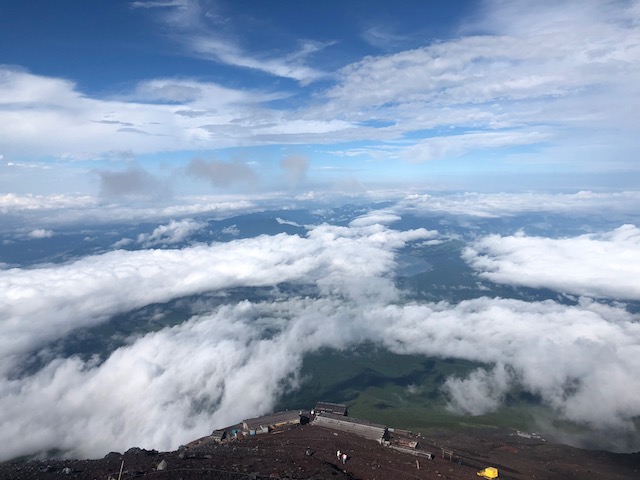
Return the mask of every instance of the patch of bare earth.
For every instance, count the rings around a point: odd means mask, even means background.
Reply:
[[[207,436],[175,452],[160,452],[132,449],[123,454],[113,453],[97,460],[59,460],[0,464],[0,479],[117,479],[124,460],[121,478],[178,479],[266,479],[271,478],[308,480],[315,479],[407,480],[412,479],[479,479],[475,472],[487,466],[497,467],[502,479],[578,479],[625,480],[640,477],[640,454],[629,455],[590,451],[517,436],[513,432],[488,429],[460,433],[442,432],[419,438],[419,450],[412,453],[399,451],[349,433],[335,431],[315,425],[299,425],[269,433],[217,444]],[[336,456],[337,449],[347,453],[349,457],[344,465]],[[433,453],[434,459],[426,459],[425,452]]]

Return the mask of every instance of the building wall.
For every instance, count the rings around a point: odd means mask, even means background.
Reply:
[[[387,428],[381,425],[358,423],[347,417],[341,417],[329,416],[326,414],[319,414],[314,421],[314,425],[322,426],[333,429],[349,432],[371,440],[380,441],[387,436]]]

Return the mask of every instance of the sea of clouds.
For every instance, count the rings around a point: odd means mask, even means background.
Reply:
[[[575,296],[575,302],[528,302],[512,299],[483,297],[458,303],[409,301],[395,285],[396,252],[411,243],[444,239],[439,232],[422,228],[401,231],[389,228],[401,215],[378,211],[358,218],[346,226],[310,225],[305,236],[281,234],[175,248],[112,251],[63,264],[0,269],[0,460],[55,448],[67,456],[94,457],[135,446],[168,450],[222,427],[273,408],[282,393],[299,386],[303,356],[326,347],[344,349],[371,341],[397,353],[465,359],[488,365],[462,377],[448,377],[443,388],[451,409],[474,416],[498,409],[511,388],[523,389],[537,396],[560,417],[610,435],[601,435],[598,446],[627,451],[640,447],[634,421],[640,414],[640,318],[620,300],[639,301],[636,278],[640,275],[640,229],[628,224],[607,232],[554,239],[515,234],[485,236],[472,241],[462,255],[480,276],[495,282],[553,289]],[[22,369],[29,356],[79,329],[107,322],[114,316],[148,305],[197,294],[237,287],[275,286],[284,282],[312,286],[317,294],[307,297],[294,294],[268,300],[245,300],[211,308],[178,325],[134,337],[103,359],[53,358],[35,373]],[[155,231],[161,236],[176,229],[171,223]],[[189,231],[197,231],[197,222],[180,223]]]

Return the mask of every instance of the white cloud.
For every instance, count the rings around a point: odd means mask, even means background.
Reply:
[[[108,204],[104,198],[86,195],[28,195],[6,194],[0,196],[0,214],[10,215],[14,222],[28,226],[35,224],[39,227],[78,224],[88,225],[102,223],[110,223],[166,219],[207,213],[213,218],[223,218],[236,214],[253,212],[261,209],[258,204],[272,199],[267,195],[209,195],[173,198],[168,198],[161,202],[157,201],[155,206],[143,203],[114,202],[111,197]],[[15,224],[8,227],[14,230]]]
[[[155,8],[176,7],[184,6],[186,2],[183,0],[150,0],[145,1],[134,1],[130,3],[131,8]]]
[[[131,244],[135,241],[129,238],[123,238],[113,243],[112,247],[116,249],[119,249],[126,246]]]
[[[500,364],[509,369],[508,375],[500,369],[488,374],[474,374],[465,382],[450,381],[451,393],[461,393],[473,387],[487,389],[497,386],[497,394],[505,389],[501,386],[512,379],[515,384],[536,395],[566,418],[605,431],[607,427],[617,431],[634,431],[632,418],[639,413],[633,399],[640,388],[639,380],[634,373],[640,364],[636,353],[640,340],[640,325],[636,316],[619,307],[610,307],[586,301],[575,307],[563,306],[550,301],[529,303],[513,300],[481,298],[453,306],[445,304],[411,305],[402,307],[389,306],[371,314],[371,325],[385,325],[381,334],[387,346],[400,353],[420,353],[479,361],[491,364]],[[482,401],[477,407],[465,404],[466,411],[485,411],[490,405]]]
[[[82,94],[72,82],[0,67],[0,121],[4,127],[3,147],[6,153],[18,157],[27,155],[52,156],[85,159],[98,159],[113,151],[113,146],[138,154],[145,153],[242,145],[252,134],[251,121],[247,120],[239,134],[214,139],[203,124],[238,125],[233,121],[239,118],[251,118],[255,121],[270,122],[270,113],[259,106],[263,102],[277,97],[272,94],[263,94],[225,88],[211,83],[174,79],[158,79],[142,82],[130,93],[121,95],[118,99],[101,99]],[[201,118],[179,114],[183,110],[206,111],[206,122]]]
[[[597,216],[601,213],[609,218],[621,215],[628,216],[637,212],[635,206],[640,200],[640,192],[636,191],[618,192],[603,192],[580,191],[576,193],[546,193],[538,192],[516,193],[490,193],[486,194],[469,192],[461,194],[442,195],[412,194],[405,196],[392,210],[399,212],[421,214],[438,213],[491,218],[527,213],[540,212],[564,214]]]
[[[215,38],[209,34],[205,36],[192,36],[185,39],[188,46],[195,53],[201,56],[227,64],[261,71],[275,76],[297,80],[303,84],[307,84],[320,78],[325,74],[300,62],[301,53],[309,53],[306,48],[292,53],[289,57],[273,58],[258,58],[249,53],[244,51],[226,39]]]
[[[278,217],[274,220],[276,220],[278,224],[283,225],[288,225],[296,227],[303,227],[303,225],[301,225],[296,222],[290,221]]]
[[[178,326],[151,333],[116,351],[100,366],[74,358],[55,360],[38,373],[14,380],[0,379],[0,438],[14,440],[2,442],[1,459],[55,446],[78,456],[101,456],[112,450],[124,450],[133,445],[149,448],[172,449],[211,430],[272,409],[284,389],[298,386],[302,356],[323,347],[342,348],[370,340],[398,352],[466,359],[498,365],[489,372],[477,371],[465,380],[450,378],[445,385],[455,407],[479,414],[498,407],[503,394],[514,386],[534,393],[565,418],[610,432],[600,437],[601,445],[619,433],[633,431],[632,418],[640,414],[637,402],[640,330],[638,318],[622,309],[585,302],[574,308],[550,302],[530,303],[514,300],[484,298],[458,303],[388,305],[376,287],[365,297],[292,298],[285,301],[228,305]],[[631,449],[638,446],[610,443],[606,446]],[[365,278],[355,276],[351,281],[364,282]]]
[[[455,411],[472,415],[482,415],[497,410],[501,405],[506,394],[514,382],[513,375],[503,364],[499,364],[490,371],[483,369],[475,370],[465,378],[450,377],[444,382],[443,390],[450,398],[449,408]]]
[[[622,73],[638,74],[637,66],[633,65],[640,53],[637,44],[638,34],[635,28],[638,12],[612,3],[590,2],[579,12],[567,4],[548,3],[544,9],[526,2],[486,2],[488,9],[469,26],[477,31],[482,24],[487,31],[485,35],[467,35],[415,49],[378,57],[369,57],[342,69],[342,82],[328,95],[350,105],[365,106],[383,105],[388,102],[428,102],[434,106],[448,107],[470,103],[487,103],[508,99],[517,100],[572,94],[589,85],[628,83]],[[598,35],[584,35],[588,32],[598,32]],[[521,28],[512,28],[515,23]]]
[[[401,35],[394,31],[387,25],[378,24],[365,29],[361,34],[361,37],[368,43],[382,50],[387,51],[406,43],[410,40],[410,36]]]
[[[120,251],[84,258],[73,263],[36,268],[0,270],[0,426],[0,439],[20,439],[1,442],[0,459],[56,446],[78,456],[99,456],[135,445],[166,450],[247,416],[272,409],[284,389],[298,386],[302,356],[323,347],[344,348],[370,340],[397,353],[466,359],[488,365],[464,378],[449,377],[443,386],[453,409],[477,415],[497,409],[511,388],[529,391],[562,418],[598,430],[601,448],[636,449],[640,443],[632,419],[638,416],[640,320],[622,306],[600,304],[583,298],[575,307],[554,303],[482,298],[456,304],[407,302],[389,279],[396,266],[393,251],[412,241],[433,240],[436,233],[425,230],[393,231],[381,224],[396,221],[393,209],[370,212],[346,227],[323,225],[311,228],[305,238],[281,234],[174,250]],[[104,363],[73,358],[52,360],[38,373],[19,372],[22,357],[27,353],[78,328],[102,323],[114,314],[187,295],[239,286],[275,285],[284,282],[316,284],[320,298],[293,298],[261,303],[241,302],[214,309],[178,326],[130,340],[130,344],[111,353]],[[585,263],[593,271],[612,269],[619,260],[616,251],[634,254],[639,231],[629,226],[604,234],[556,240],[519,236],[498,238],[495,247],[503,241],[532,240],[537,251],[571,242],[585,260],[587,250],[604,252],[604,258]],[[158,239],[191,229],[190,221],[157,232]],[[568,260],[555,259],[566,272],[578,261],[567,246]],[[536,271],[535,264],[521,271]]]
[[[202,151],[245,146],[312,141],[326,144],[336,140],[357,138],[364,130],[346,121],[320,117],[304,118],[301,113],[267,108],[266,103],[291,95],[287,93],[272,93],[226,88],[216,84],[182,78],[159,78],[140,82],[131,89],[111,98],[98,98],[80,92],[74,82],[41,76],[0,66],[0,123],[4,126],[3,149],[5,154],[18,158],[27,156],[47,158],[46,165],[60,171],[73,170],[71,160],[101,160],[125,153],[128,161],[132,155],[172,151]],[[58,162],[51,162],[50,157],[58,158]],[[114,145],[118,145],[118,152],[114,152]]]
[[[350,226],[359,227],[378,224],[384,225],[388,225],[401,219],[401,217],[392,211],[388,210],[374,210],[370,212],[357,218],[350,222]]]
[[[224,228],[221,231],[222,233],[234,236],[238,236],[240,234],[240,230],[236,227],[238,226],[234,224]]]
[[[84,207],[95,206],[99,201],[96,197],[67,195],[62,194],[46,196],[44,195],[35,195],[31,194],[21,195],[10,193],[0,195],[0,212],[5,213],[12,213],[27,210],[50,209],[72,207]]]
[[[332,44],[307,41],[300,42],[299,48],[284,56],[275,56],[265,53],[261,55],[242,48],[236,41],[232,40],[232,35],[225,35],[229,22],[233,19],[222,15],[216,5],[203,6],[199,1],[183,0],[172,2],[134,2],[131,6],[148,8],[157,7],[161,8],[161,18],[164,23],[172,27],[172,38],[183,45],[189,54],[232,66],[256,70],[279,77],[288,78],[307,84],[324,76],[322,72],[305,64],[305,57]]]
[[[176,250],[115,251],[100,255],[87,257],[65,265],[26,269],[0,270],[0,330],[4,333],[0,338],[0,373],[6,373],[19,366],[22,356],[46,342],[62,337],[77,328],[92,326],[108,320],[111,316],[153,303],[164,302],[183,296],[238,286],[265,286],[291,281],[317,284],[323,293],[332,293],[355,298],[365,297],[372,288],[380,288],[383,282],[375,278],[394,268],[393,250],[402,247],[407,242],[433,237],[434,233],[422,229],[399,232],[377,225],[359,228],[336,227],[321,225],[310,230],[306,238],[293,235],[262,236],[220,244],[204,245]],[[173,223],[154,232],[153,241],[184,235],[199,227],[190,221]],[[354,281],[364,277],[366,282]]]
[[[615,168],[636,169],[633,153],[637,148],[634,132],[640,103],[640,84],[639,11],[636,3],[587,1],[578,13],[571,4],[547,2],[543,8],[530,2],[484,2],[484,7],[455,38],[431,43],[422,47],[381,56],[370,56],[340,69],[338,83],[327,92],[328,103],[320,110],[350,120],[369,118],[390,122],[392,126],[376,129],[381,133],[394,134],[403,141],[385,158],[392,158],[399,150],[403,158],[423,160],[463,154],[472,149],[535,144],[546,148],[545,153],[557,165],[569,164],[611,171],[611,162],[602,163],[602,155],[617,159]],[[408,132],[422,132],[429,130],[428,140],[402,137]],[[450,126],[473,132],[470,137],[447,132]],[[514,161],[533,161],[522,157]]]
[[[565,4],[549,3],[543,9],[526,2],[488,2],[458,37],[387,55],[366,57],[341,69],[331,79],[333,86],[307,97],[301,90],[262,92],[228,88],[213,83],[184,78],[152,78],[110,98],[98,98],[83,92],[69,79],[45,77],[6,67],[0,68],[0,122],[3,126],[3,155],[13,158],[25,157],[90,159],[103,158],[117,145],[120,150],[138,154],[174,151],[201,151],[257,145],[313,143],[322,145],[364,140],[372,144],[365,147],[355,146],[345,154],[361,153],[390,160],[424,161],[507,147],[537,147],[542,153],[510,157],[510,161],[540,164],[541,158],[565,169],[578,166],[580,171],[637,170],[635,130],[640,109],[640,56],[637,5],[618,2],[587,1],[579,13]],[[219,13],[217,5],[186,1],[133,2],[139,13],[158,13],[188,52],[220,62],[296,80],[304,84],[324,76],[308,64],[311,55],[329,44],[302,40],[290,54],[276,57],[248,52],[223,25],[229,18]],[[273,108],[269,101],[295,97],[296,108]]]
[[[179,243],[187,239],[189,236],[203,228],[206,225],[192,219],[184,219],[179,221],[173,220],[167,225],[162,225],[154,229],[151,234],[140,234],[137,239],[138,243],[142,243],[146,247],[157,245],[166,245]]]
[[[28,237],[36,239],[47,238],[51,238],[54,234],[55,233],[51,230],[43,229],[36,229],[28,233]]]
[[[625,300],[640,300],[640,229],[633,225],[624,225],[612,231],[601,234],[591,234],[570,238],[555,239],[539,237],[530,237],[523,234],[512,236],[493,235],[480,239],[465,250],[464,257],[481,276],[494,282],[538,288],[549,288],[560,292],[593,297],[601,297]]]
[[[527,145],[539,143],[549,138],[549,136],[536,131],[516,130],[518,131],[487,132],[435,137],[418,142],[412,146],[398,149],[403,159],[412,162],[423,162],[461,156],[471,151],[487,149]]]

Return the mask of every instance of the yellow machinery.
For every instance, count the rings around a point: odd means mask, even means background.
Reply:
[[[489,479],[494,479],[498,478],[499,474],[498,473],[498,469],[494,467],[488,467],[483,470],[477,472],[477,475],[484,478]]]

